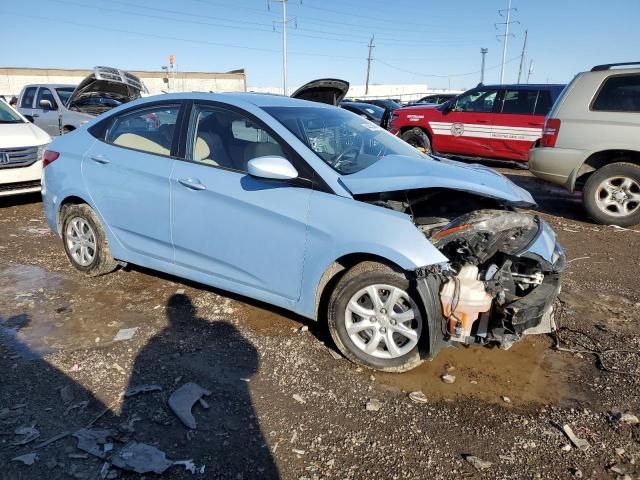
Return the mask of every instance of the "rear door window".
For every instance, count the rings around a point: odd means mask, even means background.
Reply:
[[[37,88],[35,87],[28,87],[24,92],[20,105],[21,108],[32,108],[35,95]]]
[[[547,90],[539,90],[535,108],[534,115],[545,116],[549,113],[553,104],[551,94],[551,92]]]
[[[640,112],[640,75],[635,74],[633,75],[617,75],[608,77],[605,81],[592,105],[591,109],[595,111],[626,112]]]
[[[503,101],[502,109],[502,113],[505,114],[533,115],[536,107],[536,102],[538,95],[538,90],[522,90],[506,90]]]
[[[170,156],[174,139],[178,114],[180,109],[180,105],[169,105],[163,104],[127,112],[115,116],[107,132],[105,141],[116,146],[137,150],[159,155]]]

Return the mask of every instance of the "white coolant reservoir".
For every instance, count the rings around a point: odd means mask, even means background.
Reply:
[[[463,266],[457,275],[444,283],[440,294],[444,316],[449,319],[448,329],[453,339],[462,340],[470,336],[473,324],[478,318],[480,313],[488,312],[491,307],[493,298],[485,289],[484,283],[478,280],[479,272],[478,267],[471,265]]]

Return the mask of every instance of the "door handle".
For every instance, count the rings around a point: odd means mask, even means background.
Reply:
[[[91,156],[91,160],[99,164],[106,164],[110,163],[110,160],[100,154],[101,155],[97,155]]]
[[[207,189],[205,188],[207,187],[198,180],[199,179],[188,178],[184,178],[178,180],[179,183],[188,188],[194,190],[198,190],[198,191]]]

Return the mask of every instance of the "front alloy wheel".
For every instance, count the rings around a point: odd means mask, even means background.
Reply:
[[[376,262],[363,262],[353,267],[342,276],[333,290],[328,305],[328,327],[335,344],[342,354],[353,362],[382,371],[402,372],[415,367],[421,362],[422,335],[424,330],[422,311],[414,299],[418,298],[404,272]]]

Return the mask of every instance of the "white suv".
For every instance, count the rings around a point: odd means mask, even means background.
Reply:
[[[41,185],[42,162],[44,157],[45,147],[52,140],[43,130],[27,121],[23,116],[12,108],[4,101],[0,99],[0,196],[40,191]]]
[[[584,205],[589,215],[599,223],[628,226],[640,223],[640,68],[621,68],[640,64],[635,62],[595,66],[591,71],[578,74],[562,93],[547,116],[543,131],[543,136],[529,153],[529,168],[533,174],[548,181],[565,186],[569,191],[582,190]]]

